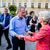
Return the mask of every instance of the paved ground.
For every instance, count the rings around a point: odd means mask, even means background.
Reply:
[[[26,42],[26,50],[35,50],[35,43],[33,42]],[[0,50],[6,50],[7,43],[4,36],[2,38],[2,46],[0,46]],[[9,50],[13,50],[11,49],[13,48],[9,49]],[[10,39],[11,39],[11,38],[10,37]]]

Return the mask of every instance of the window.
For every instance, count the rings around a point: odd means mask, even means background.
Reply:
[[[41,3],[38,3],[38,8],[41,8]]]
[[[24,3],[24,7],[26,8],[27,7],[27,3]]]
[[[8,8],[10,5],[10,3],[8,3]]]
[[[21,7],[21,3],[19,3],[19,7]]]
[[[31,8],[34,8],[34,3],[31,3]]]
[[[5,7],[6,6],[6,2],[2,2],[2,7]]]
[[[48,0],[49,1],[50,3],[50,0]]]
[[[45,8],[48,9],[48,3],[45,3]]]
[[[5,7],[6,5],[6,0],[2,0],[2,7]]]
[[[12,0],[12,4],[14,4],[14,0]]]
[[[12,0],[12,4],[15,5],[15,3],[16,5],[15,0]]]
[[[15,5],[16,5],[15,1],[14,4]]]

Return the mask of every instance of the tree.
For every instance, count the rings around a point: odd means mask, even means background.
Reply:
[[[16,13],[17,7],[14,5],[10,5],[9,8],[10,14],[14,16],[16,15]]]

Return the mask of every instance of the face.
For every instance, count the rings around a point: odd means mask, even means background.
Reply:
[[[19,13],[21,16],[22,17],[24,17],[26,14],[26,12],[24,8],[22,9],[21,9]]]
[[[8,13],[8,9],[4,9],[4,13],[7,14]]]
[[[33,17],[33,20],[35,20],[35,17]]]
[[[32,18],[35,14],[33,13],[31,14]]]
[[[47,24],[46,20],[45,22],[44,19],[45,18],[40,18],[39,21],[42,25],[43,26]]]
[[[43,18],[41,16],[39,19],[39,23],[42,23],[43,22]]]
[[[48,23],[44,21],[43,24],[46,25]]]

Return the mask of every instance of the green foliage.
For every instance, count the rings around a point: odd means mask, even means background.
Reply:
[[[17,7],[14,5],[10,5],[9,8],[10,14],[14,16],[16,15],[16,13]]]
[[[16,14],[16,12],[12,11],[10,11],[10,14],[13,16],[17,15]]]

